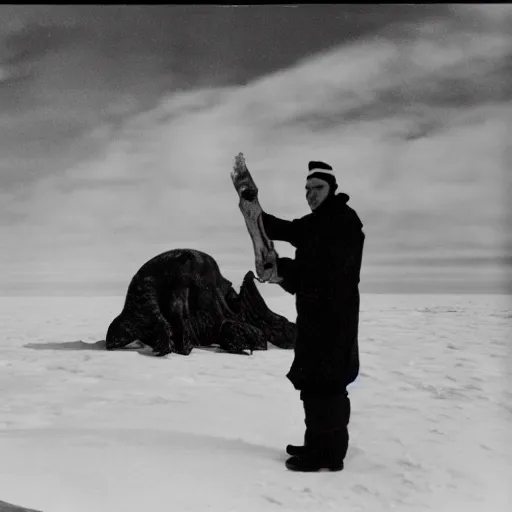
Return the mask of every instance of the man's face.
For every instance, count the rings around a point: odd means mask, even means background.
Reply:
[[[307,180],[306,187],[306,197],[309,207],[313,212],[325,199],[329,193],[329,184],[325,181],[316,177],[314,177]]]

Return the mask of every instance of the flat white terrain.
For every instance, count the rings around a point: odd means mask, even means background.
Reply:
[[[103,340],[109,323],[122,307],[124,297],[78,298],[0,298],[0,500],[48,512],[239,511],[407,511],[484,511],[503,512],[512,510],[512,390],[511,369],[512,309],[509,296],[362,295],[360,325],[361,374],[349,390],[352,403],[351,440],[344,471],[337,473],[294,474],[284,467],[286,443],[301,443],[304,430],[302,402],[285,376],[294,353],[274,348],[248,356],[225,354],[214,349],[195,349],[190,356],[152,357],[150,351],[105,352]],[[292,299],[270,298],[268,306],[294,320]]]

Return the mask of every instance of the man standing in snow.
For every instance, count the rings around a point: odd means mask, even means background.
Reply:
[[[292,221],[282,220],[264,212],[262,217],[265,231],[270,239],[290,242],[296,249],[295,259],[277,258],[277,273],[282,279],[280,285],[286,291],[296,296],[297,322],[297,338],[293,363],[287,377],[298,391],[304,406],[306,429],[303,446],[287,445],[287,453],[292,456],[286,461],[287,468],[294,471],[342,470],[349,443],[348,425],[350,417],[350,402],[346,387],[357,378],[359,370],[358,337],[359,309],[359,285],[364,239],[361,221],[353,209],[346,205],[350,197],[343,193],[335,194],[338,187],[332,167],[324,162],[311,161],[306,182],[306,197],[312,213]]]

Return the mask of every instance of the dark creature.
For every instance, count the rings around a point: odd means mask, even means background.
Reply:
[[[270,310],[256,287],[254,274],[251,270],[245,275],[239,294],[235,292],[230,281],[223,277],[217,263],[212,256],[197,250],[185,249],[174,249],[156,256],[144,264],[131,280],[122,312],[113,320],[108,329],[106,339],[106,350],[124,349],[136,340],[149,346],[160,356],[172,353],[188,355],[194,347],[218,344],[224,350],[234,353],[257,350],[267,350],[267,341],[281,348],[293,348],[295,344],[295,324]]]

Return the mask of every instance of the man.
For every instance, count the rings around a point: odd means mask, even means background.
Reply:
[[[306,429],[303,446],[287,445],[287,453],[292,456],[286,461],[287,468],[294,471],[342,470],[349,443],[348,425],[350,416],[350,402],[346,387],[357,378],[359,370],[358,337],[360,268],[365,237],[359,217],[347,204],[349,196],[343,193],[335,194],[338,187],[332,167],[324,162],[313,161],[309,163],[306,184],[306,197],[312,213],[292,221],[282,220],[264,212],[262,216],[264,228],[270,239],[290,242],[296,249],[295,259],[277,258],[277,273],[282,279],[280,284],[287,292],[296,295],[297,323],[297,336],[294,360],[287,376],[299,393],[304,406]]]

